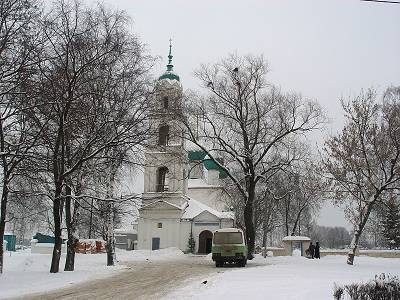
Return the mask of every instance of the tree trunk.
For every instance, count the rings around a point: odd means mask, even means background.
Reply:
[[[3,173],[2,176],[2,182],[3,186],[2,191],[0,207],[1,207],[0,212],[0,274],[4,273],[3,272],[4,258],[3,243],[6,222],[7,206],[9,190],[8,188],[9,180],[9,175],[8,162],[4,153],[5,149],[4,133],[3,122],[3,116],[4,115],[0,114],[0,151],[2,152],[1,156],[2,168]]]
[[[262,243],[262,247],[266,248],[267,244],[267,227],[265,226],[263,226],[263,230]]]
[[[352,265],[354,264],[354,259],[357,249],[360,237],[370,214],[372,210],[374,202],[372,202],[368,204],[367,203],[365,215],[363,213],[357,228],[354,233],[350,246],[350,249],[348,253],[347,260],[347,264]],[[377,198],[376,196],[375,199]]]
[[[3,272],[4,255],[3,246],[4,244],[2,236],[3,238],[4,234],[4,229],[0,228],[0,276]]]
[[[109,179],[107,185],[107,200],[108,200],[106,212],[107,213],[106,218],[105,230],[106,236],[106,240],[107,262],[107,266],[113,266],[115,263],[116,254],[115,253],[114,230],[114,205],[113,201],[116,170],[116,167],[111,163],[110,174]]]
[[[106,242],[107,260],[107,266],[111,266],[115,265],[115,247],[113,229],[113,202],[110,201],[107,206],[107,217],[106,234],[107,238]]]
[[[74,203],[73,213],[72,210],[71,187],[67,185],[66,190],[65,211],[67,231],[68,233],[67,249],[67,253],[64,271],[74,271],[75,253],[75,248],[79,240],[76,233],[76,220],[75,216],[78,208]]]
[[[250,260],[254,258],[255,246],[255,231],[253,219],[254,209],[253,205],[255,197],[255,186],[253,182],[249,182],[248,194],[248,198],[244,209],[244,219],[246,231],[246,238],[248,250],[248,259]]]
[[[61,255],[62,237],[61,221],[62,217],[62,209],[63,209],[61,200],[62,184],[61,182],[56,182],[56,189],[54,202],[53,207],[54,230],[55,240],[52,256],[51,266],[50,273],[59,273],[59,264]]]
[[[91,239],[92,237],[92,230],[93,214],[93,204],[94,200],[92,198],[91,201],[90,212],[89,227],[88,238]]]
[[[3,244],[4,234],[5,230],[6,208],[8,197],[8,191],[7,184],[4,184],[1,198],[1,202],[0,223],[0,274],[4,273],[3,272],[4,258]]]
[[[287,197],[289,198],[286,200],[285,201],[285,224],[286,236],[289,236],[289,214],[290,198],[290,193]]]
[[[299,235],[301,235],[300,228],[300,224],[301,214],[303,210],[304,210],[306,206],[303,206],[299,211],[296,216],[295,222],[292,229],[291,234],[291,236],[294,236],[296,232],[297,226],[299,226]],[[287,224],[288,226],[288,223]]]
[[[74,271],[75,255],[75,250],[76,242],[75,243],[73,238],[71,241],[70,234],[68,234],[69,238],[68,237],[67,248],[67,252],[65,264],[64,271]],[[75,240],[77,241],[79,240]]]

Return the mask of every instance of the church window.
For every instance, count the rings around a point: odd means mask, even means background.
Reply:
[[[168,168],[164,167],[160,167],[158,170],[157,179],[157,192],[161,192],[168,191],[168,170],[169,172]]]
[[[167,96],[163,97],[163,107],[164,109],[168,109],[169,105],[169,100]]]
[[[169,133],[169,127],[168,125],[164,125],[159,128],[159,143],[157,144],[164,146],[168,145]]]
[[[162,227],[162,223],[160,221],[157,225],[157,228],[161,229]]]

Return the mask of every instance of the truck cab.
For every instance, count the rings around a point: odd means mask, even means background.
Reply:
[[[235,228],[223,228],[215,231],[213,235],[212,246],[212,260],[215,261],[216,267],[222,267],[226,262],[233,263],[237,263],[239,267],[244,267],[247,262],[247,247],[245,243],[244,235],[242,230]]]

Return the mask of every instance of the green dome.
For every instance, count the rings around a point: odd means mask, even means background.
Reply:
[[[168,60],[167,68],[166,72],[159,77],[159,80],[166,79],[175,80],[180,81],[180,80],[179,76],[174,73],[173,74],[173,70],[172,57],[173,59],[172,50],[172,46],[171,42],[172,40],[170,38],[170,42]]]
[[[175,80],[180,81],[180,79],[178,75],[174,73],[168,71],[166,72],[159,77],[159,80],[166,79]]]

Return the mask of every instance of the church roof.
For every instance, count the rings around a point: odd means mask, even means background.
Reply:
[[[188,201],[188,205],[185,210],[184,214],[182,215],[182,219],[192,219],[204,212],[206,211],[220,219],[233,219],[234,217],[232,212],[220,212],[198,201],[191,198],[189,198]]]
[[[219,171],[219,178],[222,179],[227,177],[227,173],[221,168],[211,159],[207,156],[205,151],[199,150],[191,150],[189,151],[188,152],[188,157],[189,161],[203,161],[203,163],[204,167],[208,170],[215,170]],[[224,163],[223,159],[219,158],[216,158],[217,161],[222,164]]]
[[[177,205],[164,200],[158,200],[143,206],[139,209],[149,209],[147,208],[155,207],[161,205],[165,205],[163,206],[174,208],[172,209],[183,210],[185,208],[185,204],[181,206],[181,207]]]

